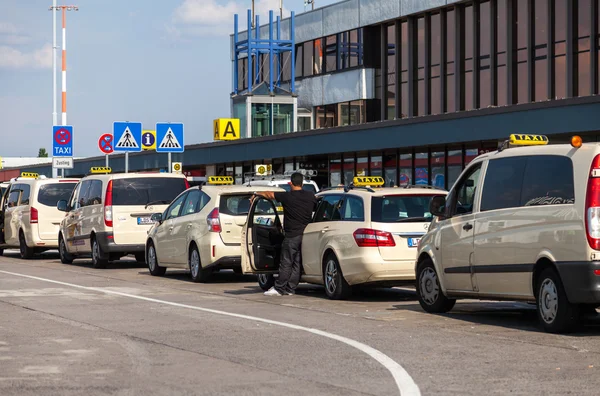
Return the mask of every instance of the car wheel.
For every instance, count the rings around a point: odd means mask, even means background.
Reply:
[[[30,259],[33,257],[34,253],[34,249],[27,246],[26,240],[23,231],[20,231],[19,235],[20,255],[22,259]]]
[[[61,263],[66,264],[70,264],[72,263],[74,259],[73,255],[69,254],[66,247],[66,244],[62,235],[60,235],[59,238],[59,252]]]
[[[572,331],[579,321],[579,306],[568,301],[561,279],[557,272],[551,268],[545,268],[536,279],[536,293],[537,311],[538,317],[545,331],[552,333],[566,333]]]
[[[207,282],[213,271],[202,268],[199,252],[195,245],[190,249],[189,260],[189,265],[191,276],[193,282]]]
[[[433,313],[445,313],[449,311],[454,307],[456,300],[447,298],[441,289],[437,273],[432,261],[429,259],[425,259],[420,265],[417,271],[417,275],[416,290],[420,305],[426,312]]]
[[[2,248],[0,248],[0,256],[2,256],[4,251],[4,249]]]
[[[329,298],[335,300],[340,300],[348,298],[351,293],[351,288],[345,280],[337,259],[335,255],[329,255],[325,262],[323,276],[324,284],[326,293]]]
[[[166,271],[166,267],[159,266],[155,248],[151,241],[148,245],[146,254],[147,256],[147,263],[149,268],[149,272],[154,276],[163,276]]]
[[[259,274],[258,277],[258,282],[259,286],[263,291],[267,291],[273,287],[275,283],[275,279],[273,274]]]
[[[93,237],[91,242],[92,248],[92,261],[93,267],[98,269],[105,268],[108,263],[108,260],[104,258],[100,258],[102,257],[102,253],[101,248],[95,237]]]
[[[136,261],[139,263],[144,263],[146,262],[146,258],[145,253],[136,253],[135,256]]]

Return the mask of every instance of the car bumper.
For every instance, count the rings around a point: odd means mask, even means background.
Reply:
[[[114,237],[112,232],[97,232],[96,235],[96,239],[100,247],[103,254],[117,253],[128,254],[142,253],[145,252],[145,244],[116,244],[114,241]]]
[[[411,281],[415,281],[415,273],[414,269],[415,263],[415,259],[407,260],[395,260],[391,261],[373,258],[357,258],[350,260],[340,260],[340,264],[345,278],[349,285],[353,285],[367,283],[387,283]]]
[[[47,239],[41,239],[39,236],[39,232],[38,225],[32,224],[28,229],[24,231],[25,235],[25,239],[27,243],[28,247],[32,248],[41,249],[58,249],[58,231],[56,234],[57,238]]]
[[[223,256],[214,261],[206,266],[203,266],[203,268],[211,268],[230,269],[234,269],[241,268],[241,256]]]
[[[572,303],[600,303],[600,276],[594,274],[595,270],[600,271],[600,261],[588,261],[586,262],[566,262],[556,263],[568,300]]]

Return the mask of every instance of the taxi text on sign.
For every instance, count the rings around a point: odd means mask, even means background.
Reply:
[[[220,119],[215,119],[213,123],[214,140],[235,140],[240,139],[240,119],[226,119],[222,118]]]

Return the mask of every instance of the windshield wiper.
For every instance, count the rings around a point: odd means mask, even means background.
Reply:
[[[406,218],[402,218],[395,221],[398,222],[424,222],[432,220],[430,219],[432,218],[422,217],[408,217]]]
[[[172,201],[164,200],[156,200],[158,201],[153,201],[149,202],[145,205],[145,209],[149,208],[148,207],[148,206],[158,204],[167,204],[171,202]]]

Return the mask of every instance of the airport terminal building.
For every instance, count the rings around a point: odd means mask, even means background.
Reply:
[[[231,175],[241,184],[245,174],[254,171],[254,164],[272,164],[275,173],[298,168],[317,169],[319,186],[350,182],[354,175],[382,175],[388,184],[431,184],[449,188],[466,164],[482,152],[492,150],[511,133],[546,134],[552,143],[568,141],[572,134],[580,134],[585,142],[597,142],[600,135],[599,58],[600,0],[345,0],[333,5],[242,31],[235,30],[231,38],[231,117],[240,119],[241,139],[186,146],[185,154],[173,154],[173,160],[183,162],[184,171],[191,175]],[[130,171],[167,168],[167,155],[150,152],[129,155]],[[91,166],[103,166],[104,156],[75,161],[75,168],[65,174],[72,176],[85,174]],[[111,155],[113,171],[124,170],[124,155]],[[24,170],[50,175],[52,170],[47,166],[31,166]],[[253,17],[239,16],[244,28]]]

